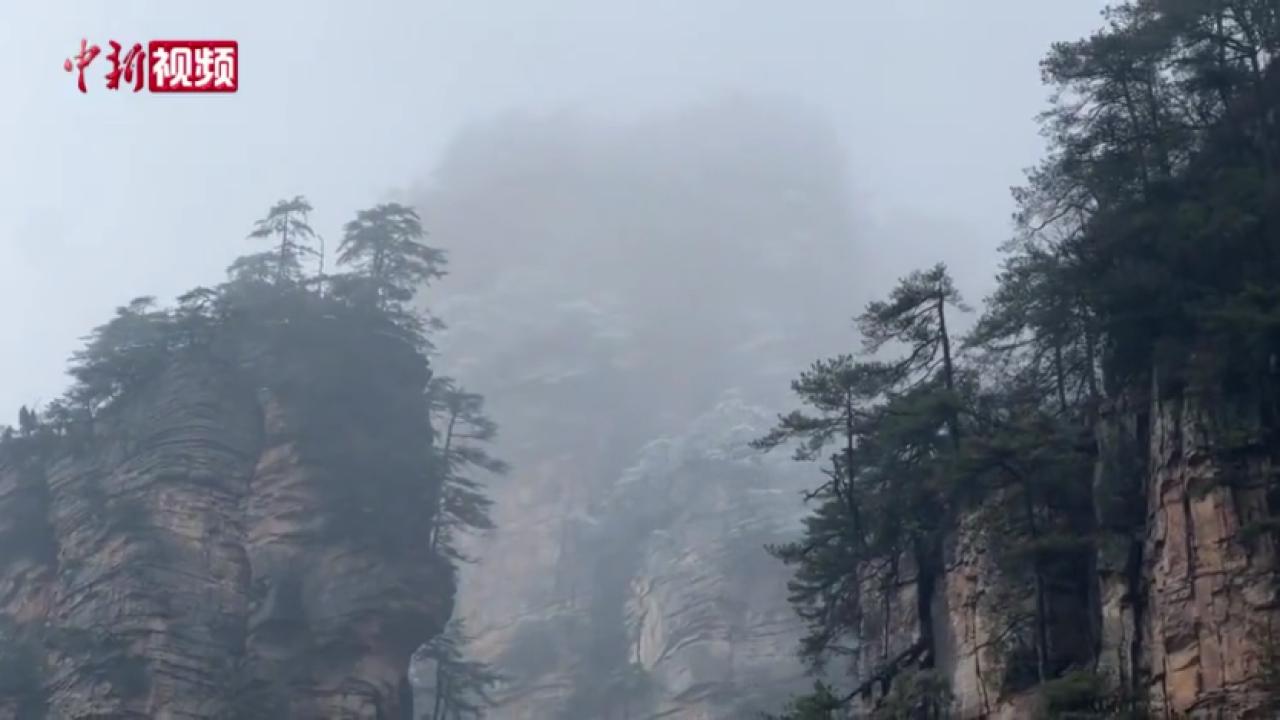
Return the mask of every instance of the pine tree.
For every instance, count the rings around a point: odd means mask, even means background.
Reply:
[[[917,628],[924,648],[920,667],[932,667],[936,654],[932,615],[933,593],[942,562],[942,535],[948,528],[949,498],[954,492],[946,454],[936,444],[939,429],[945,427],[952,453],[958,450],[962,439],[961,418],[961,379],[952,334],[948,327],[947,308],[969,311],[943,264],[921,271],[916,271],[901,279],[887,300],[871,302],[856,322],[864,340],[864,352],[876,353],[892,342],[904,346],[905,357],[893,363],[895,383],[905,387],[881,416],[881,426],[877,430],[880,442],[872,445],[886,474],[893,473],[889,482],[896,485],[920,522],[911,524],[910,551],[916,574]]]
[[[952,336],[947,325],[947,308],[952,307],[968,313],[970,309],[963,301],[944,265],[939,264],[926,271],[915,271],[899,281],[887,300],[871,302],[856,321],[864,340],[864,353],[875,353],[889,343],[899,343],[906,347],[906,357],[894,363],[895,381],[918,385],[939,383],[948,394],[956,394],[958,381]],[[946,423],[954,444],[961,438],[958,409],[950,411]]]
[[[259,239],[274,239],[276,246],[275,251],[238,258],[230,269],[231,277],[281,284],[300,282],[302,275],[301,257],[308,255],[314,255],[318,253],[310,244],[317,238],[309,224],[308,216],[313,208],[303,195],[287,200],[281,200],[271,207],[265,217],[257,221],[249,237]]]
[[[983,404],[983,415],[965,445],[956,471],[982,487],[978,529],[984,537],[1001,539],[990,548],[1002,580],[999,587],[989,588],[991,595],[999,598],[993,616],[1005,616],[1006,626],[995,629],[994,637],[1018,640],[1028,634],[1034,659],[1035,682],[1045,683],[1068,663],[1084,659],[1056,649],[1051,631],[1051,587],[1084,587],[1088,582],[1086,556],[1093,548],[1091,539],[1090,448],[1082,443],[1074,424],[1019,394],[1007,396],[997,392]],[[1027,622],[1031,625],[1030,633],[1018,633]],[[1079,638],[1084,627],[1071,629]]]
[[[464,648],[469,641],[462,619],[450,621],[443,632],[417,652],[418,662],[429,664],[434,680],[430,714],[422,716],[428,720],[477,720],[483,717],[486,710],[497,705],[491,692],[506,679],[485,663],[465,658]]]
[[[809,623],[810,635],[805,639],[803,656],[816,666],[821,666],[826,653],[859,631],[862,617],[861,592],[864,584],[873,583],[887,589],[897,582],[890,563],[874,571],[879,556],[891,553],[892,536],[877,535],[864,506],[869,500],[866,488],[860,485],[857,473],[859,444],[870,427],[871,405],[889,388],[894,368],[880,363],[857,363],[851,355],[816,362],[791,385],[801,402],[817,414],[795,411],[779,418],[778,426],[752,444],[758,449],[769,450],[786,445],[793,446],[796,461],[818,461],[831,445],[835,449],[823,471],[827,480],[805,497],[819,506],[807,521],[804,541],[772,547],[771,552],[789,564],[798,565],[795,579],[790,583],[791,599],[801,616]]]
[[[77,384],[69,393],[69,398],[76,407],[83,409],[92,415],[154,374],[164,363],[175,343],[169,332],[172,318],[167,311],[157,309],[155,298],[148,296],[134,299],[126,306],[117,308],[115,318],[94,329],[87,339],[86,346],[73,355],[70,372]]]
[[[352,273],[343,280],[343,289],[348,295],[369,303],[381,310],[402,311],[404,303],[412,299],[416,292],[444,274],[445,256],[443,251],[426,245],[421,241],[425,236],[418,214],[411,208],[394,202],[359,211],[356,217],[345,225],[343,237],[338,248],[338,264],[351,268]]]
[[[484,414],[483,397],[459,387],[450,377],[436,377],[431,381],[428,391],[428,402],[435,429],[437,462],[442,466],[442,482],[439,504],[431,535],[430,548],[454,560],[467,561],[466,557],[454,546],[458,531],[493,529],[493,524],[489,513],[492,502],[485,493],[481,484],[469,475],[476,470],[496,475],[504,474],[508,469],[506,463],[490,455],[485,446],[493,441],[497,432],[497,425]]]
[[[928,713],[932,712],[934,717],[946,717],[946,713],[928,709],[922,714],[921,709],[948,708],[954,695],[943,677],[936,671],[911,670],[903,673],[894,683],[891,689],[869,715],[869,720],[916,720],[922,717],[929,717]]]
[[[852,393],[853,358],[817,364],[793,385],[809,410],[784,417],[760,447],[799,443],[798,459],[824,461],[827,478],[809,498],[816,501],[800,541],[773,550],[795,568],[791,598],[812,630],[801,653],[821,657],[854,653],[865,618],[876,609],[879,583],[914,565],[919,644],[863,670],[854,695],[880,693],[872,717],[928,717],[948,702],[929,669],[933,654],[928,601],[940,567],[940,540],[958,526],[1001,539],[987,545],[997,578],[987,594],[1004,620],[985,644],[1006,652],[1005,689],[1039,684],[1047,696],[1076,681],[1070,668],[1089,661],[1097,639],[1086,587],[1100,532],[1139,538],[1143,514],[1110,514],[1111,498],[1142,498],[1140,473],[1092,471],[1102,407],[1119,394],[1164,393],[1192,386],[1231,415],[1248,419],[1238,438],[1222,427],[1225,466],[1280,440],[1280,252],[1274,238],[1280,216],[1280,73],[1273,64],[1280,44],[1280,7],[1272,0],[1135,0],[1108,8],[1103,29],[1084,39],[1055,45],[1040,68],[1055,96],[1042,121],[1050,152],[1014,193],[1016,237],[1008,245],[999,284],[974,332],[957,346],[946,310],[964,306],[942,267],[913,274],[858,318],[866,352],[901,351],[900,359],[885,359],[874,392]],[[1280,496],[1280,486],[1268,479],[1269,502]],[[1268,533],[1280,524],[1268,517],[1257,524]]]
[[[1077,268],[1062,248],[1047,247],[1029,239],[1006,245],[1007,254],[996,290],[986,301],[984,311],[974,331],[963,340],[963,348],[982,352],[988,380],[1025,391],[1036,400],[1052,404],[1059,415],[1065,416],[1077,407],[1094,408],[1101,396],[1097,377],[1098,331],[1085,299],[1078,290]]]
[[[30,436],[34,434],[38,428],[38,419],[35,413],[24,405],[20,407],[18,417],[18,427],[19,433],[23,436]]]
[[[821,681],[815,681],[813,692],[793,698],[781,715],[776,716],[770,715],[765,716],[765,720],[839,720],[838,712],[843,703],[833,692],[832,687]]]
[[[1055,89],[1054,104],[1043,118],[1051,154],[1018,192],[1021,228],[1054,235],[1054,247],[1069,247],[1080,266],[1076,289],[1087,298],[1093,322],[1106,337],[1110,381],[1124,382],[1149,370],[1149,360],[1158,359],[1167,376],[1180,373],[1177,360],[1193,351],[1184,344],[1198,332],[1193,312],[1207,297],[1230,293],[1252,281],[1273,277],[1280,259],[1266,243],[1255,242],[1262,229],[1252,208],[1268,207],[1264,189],[1277,168],[1275,132],[1266,107],[1275,103],[1276,73],[1269,70],[1280,35],[1275,4],[1266,0],[1163,0],[1159,2],[1124,2],[1108,10],[1104,29],[1080,41],[1057,44],[1042,65],[1044,80]]]
[[[872,302],[858,319],[866,354],[876,354],[891,345],[905,354],[896,360],[860,362],[848,355],[816,363],[792,384],[799,399],[815,413],[794,412],[781,418],[777,427],[755,444],[764,450],[793,442],[798,460],[816,460],[830,447],[825,483],[808,496],[817,504],[800,541],[772,548],[773,553],[797,568],[790,586],[792,603],[811,628],[801,653],[818,669],[826,656],[850,654],[867,639],[859,636],[868,613],[889,614],[893,599],[906,581],[915,583],[915,624],[919,640],[893,656],[884,645],[879,663],[843,703],[874,688],[887,689],[901,673],[932,666],[936,658],[932,611],[934,589],[941,570],[941,544],[953,507],[956,453],[962,439],[961,399],[968,391],[948,326],[947,308],[966,309],[944,266],[906,275],[886,300]],[[921,698],[920,712],[934,716],[942,710],[932,699]]]

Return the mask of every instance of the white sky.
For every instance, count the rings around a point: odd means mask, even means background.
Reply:
[[[252,247],[244,237],[254,220],[281,195],[306,194],[318,209],[313,224],[332,239],[349,213],[429,175],[434,159],[460,126],[506,110],[570,109],[624,118],[738,91],[800,101],[821,111],[842,134],[863,211],[875,215],[914,213],[928,226],[955,231],[936,237],[939,256],[969,265],[977,275],[995,270],[995,248],[1008,233],[1009,188],[1041,151],[1033,116],[1045,106],[1036,63],[1051,42],[1084,36],[1097,25],[1101,1],[1045,2],[1022,0],[796,0],[560,0],[353,2],[223,0],[215,3],[4,0],[0,9],[0,418],[10,419],[19,403],[49,400],[64,388],[64,361],[85,333],[131,297],[150,293],[167,299],[196,284],[217,282],[230,259]],[[241,91],[231,96],[168,96],[107,91],[102,85],[105,56],[91,65],[86,96],[61,66],[83,36],[100,45],[170,38],[229,38],[241,42]]]

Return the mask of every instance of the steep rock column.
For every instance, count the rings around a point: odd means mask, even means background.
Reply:
[[[1093,601],[1095,616],[1094,626],[1096,643],[1093,669],[1107,686],[1126,699],[1143,696],[1149,672],[1145,665],[1144,613],[1146,608],[1146,580],[1143,559],[1147,518],[1147,452],[1149,448],[1149,400],[1128,394],[1102,404],[1095,428],[1095,446],[1097,450],[1092,486],[1097,531],[1094,564],[1096,579]]]
[[[1272,538],[1266,533],[1251,534],[1250,527],[1268,518],[1267,487],[1273,465],[1258,449],[1228,459],[1222,438],[1222,428],[1213,421],[1223,416],[1227,408],[1217,407],[1217,416],[1211,416],[1199,397],[1188,394],[1154,401],[1151,416],[1146,555],[1149,582],[1148,647],[1152,677],[1150,695],[1157,708],[1199,716],[1262,717],[1258,708],[1263,701],[1259,686],[1266,662],[1266,645],[1276,607],[1276,556]]]
[[[863,598],[875,598],[874,607],[868,607],[861,617],[859,635],[863,640],[850,662],[851,674],[859,680],[862,692],[854,701],[856,711],[866,713],[891,689],[893,680],[905,670],[917,666],[922,645],[917,609],[917,596],[916,571],[909,557],[902,557],[889,577],[894,587],[885,589],[878,578],[874,581],[864,580],[860,591]],[[949,639],[943,635],[939,641],[944,643]]]
[[[308,462],[296,441],[296,423],[286,403],[262,391],[264,442],[254,470],[247,505],[247,551],[254,573],[246,652],[246,672],[256,711],[263,717],[322,717],[337,720],[380,720],[400,717],[401,683],[414,650],[441,630],[452,611],[453,570],[441,558],[426,551],[426,541],[394,557],[370,544],[335,532],[329,523],[335,510],[326,506],[318,488],[334,478],[324,476],[329,471]],[[349,507],[344,512],[361,513],[363,508]],[[339,482],[359,482],[358,478],[338,478]],[[430,524],[420,523],[424,536]]]
[[[979,530],[977,516],[965,516],[950,542],[946,570],[939,584],[938,602],[934,614],[939,647],[938,670],[947,678],[954,700],[952,711],[958,718],[997,717],[1017,717],[1002,713],[1009,709],[1001,696],[1001,682],[1005,668],[1004,660],[991,646],[1000,624],[990,616],[989,588],[994,581],[987,550],[991,537]]]
[[[1028,668],[1026,656],[1017,656],[1009,651],[1021,634],[1023,644],[1029,640],[1025,625],[1014,624],[1014,608],[1025,607],[1033,601],[1021,593],[1010,597],[999,563],[1000,543],[1006,542],[979,509],[964,514],[948,541],[944,567],[932,614],[938,643],[937,669],[947,682],[952,695],[951,717],[963,720],[982,718],[989,720],[1015,720],[1037,715],[1040,689],[1034,685],[1034,668]],[[1085,618],[1091,609],[1074,586],[1051,588],[1047,594],[1050,608],[1047,631],[1050,663],[1061,664],[1064,657],[1082,658],[1088,655]],[[1005,507],[1004,502],[993,498],[996,507]]]
[[[0,617],[3,621],[0,625],[0,720],[19,720],[37,715],[42,704],[43,654],[40,639],[32,630],[40,625],[49,612],[56,575],[57,542],[48,523],[49,498],[42,451],[35,443],[23,438],[23,449],[0,460]]]
[[[411,473],[396,465],[389,472],[404,482],[387,490],[371,458],[362,455],[337,476],[325,476],[328,463],[299,454],[297,417],[267,391],[253,388],[229,366],[188,356],[178,359],[87,425],[56,432],[51,427],[6,442],[0,457],[0,720],[33,719],[278,720],[282,718],[391,719],[401,711],[401,684],[413,650],[439,632],[452,610],[453,574],[445,560],[427,550],[432,493],[425,461]],[[334,519],[393,517],[397,535],[340,531]],[[366,423],[319,436],[343,454],[377,430]],[[337,504],[323,492],[362,490],[363,503]]]
[[[227,713],[243,637],[249,570],[242,543],[241,507],[247,487],[258,422],[252,401],[214,368],[186,363],[169,369],[117,415],[101,423],[92,450],[60,461],[49,474],[49,520],[58,544],[58,569],[46,618],[49,675],[44,683],[51,718],[213,718]]]
[[[765,546],[789,541],[795,537],[795,517],[800,508],[795,487],[808,478],[791,470],[748,461],[698,458],[634,482],[613,515],[648,516],[636,548],[639,556],[631,573],[626,602],[626,625],[633,671],[644,680],[643,691],[628,699],[647,711],[631,717],[678,717],[690,720],[731,720],[776,710],[790,693],[803,692],[811,684],[795,654],[804,625],[785,601],[790,569],[762,550]]]

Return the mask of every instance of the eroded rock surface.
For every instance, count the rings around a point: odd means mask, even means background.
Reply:
[[[18,529],[41,544],[6,553],[0,565],[0,603],[10,646],[34,674],[25,689],[5,688],[14,692],[0,708],[0,718],[348,718],[356,720],[397,717],[397,686],[414,648],[439,630],[452,610],[452,573],[440,559],[417,553],[395,558],[332,535],[323,522],[329,511],[318,501],[316,474],[323,472],[297,452],[290,406],[266,392],[242,386],[222,368],[191,362],[171,367],[95,428],[77,449],[42,465],[9,458],[0,471],[0,532]],[[45,708],[27,690],[37,686]]]
[[[795,654],[802,627],[786,601],[787,568],[764,552],[764,545],[794,538],[802,511],[800,492],[809,478],[784,457],[763,461],[745,443],[768,428],[769,416],[730,397],[679,436],[650,442],[628,470],[599,492],[597,501],[563,520],[559,549],[554,599],[541,608],[531,604],[513,617],[498,619],[484,598],[468,608],[479,637],[472,648],[512,678],[491,718],[504,719],[563,718],[567,720],[674,717],[695,720],[731,720],[778,708],[790,694],[808,685]]]
[[[1152,393],[1154,400],[1126,396],[1107,408],[1098,435],[1099,458],[1094,481],[1099,511],[1092,574],[1080,573],[1091,586],[1088,596],[1063,597],[1051,603],[1050,645],[1073,656],[1067,669],[1095,674],[1113,698],[1128,698],[1153,712],[1191,718],[1272,718],[1276,696],[1270,683],[1277,669],[1277,565],[1273,538],[1265,530],[1269,516],[1267,492],[1274,472],[1270,452],[1246,430],[1255,426],[1247,417],[1230,419],[1227,412],[1194,395]],[[1032,716],[1043,701],[1036,688],[1006,683],[1012,660],[993,649],[1002,628],[990,554],[998,538],[989,537],[969,516],[949,541],[946,566],[934,604],[934,634],[939,638],[937,666],[955,695],[951,710],[955,718],[1019,718]],[[886,619],[867,619],[867,644],[860,656],[864,678],[909,647],[920,635],[914,619],[915,585],[908,569],[900,598],[886,608]],[[1133,497],[1103,497],[1128,484],[1138,493]],[[884,691],[877,686],[868,701]]]
[[[1150,441],[1151,470],[1147,485],[1149,518],[1146,537],[1148,666],[1151,672],[1150,694],[1157,707],[1199,717],[1265,717],[1261,710],[1265,665],[1275,662],[1274,642],[1277,604],[1275,547],[1269,533],[1255,532],[1268,517],[1267,489],[1272,463],[1256,446],[1244,448],[1232,458],[1222,426],[1195,397],[1176,397],[1154,403]]]
[[[639,558],[628,584],[626,611],[630,660],[651,684],[646,717],[679,717],[694,720],[717,720],[741,717],[779,706],[781,697],[805,687],[802,669],[794,656],[802,626],[786,601],[787,568],[761,550],[768,544],[792,540],[797,530],[802,475],[793,468],[752,457],[746,444],[770,419],[730,399],[698,422],[683,441],[660,441],[646,448],[639,463],[621,482],[615,511],[649,519],[638,544]],[[713,423],[723,423],[723,437],[709,432]]]

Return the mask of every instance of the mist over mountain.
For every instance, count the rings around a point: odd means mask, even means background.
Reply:
[[[0,122],[0,308],[0,720],[1262,720],[1280,716],[1280,10],[1276,0],[916,3],[683,1],[621,5],[594,1],[177,4],[143,0],[138,4],[0,3],[0,72],[17,108]],[[211,69],[237,91],[199,97],[211,68],[196,61],[212,40],[153,41],[171,36],[231,38],[245,61]],[[117,87],[118,50],[137,40],[175,51],[142,57],[149,93]]]
[[[525,362],[545,354],[572,362],[614,344],[614,362],[662,381],[664,398],[697,410],[722,387],[776,371],[783,378],[816,348],[832,349],[864,289],[858,287],[859,263],[867,264],[866,238],[859,238],[843,151],[833,132],[817,117],[784,104],[732,99],[623,126],[576,116],[506,116],[472,128],[450,149],[422,196],[423,215],[432,219],[432,237],[450,249],[450,274],[434,301],[451,328],[440,338],[441,356],[456,375],[479,362],[500,362],[504,354],[478,344],[472,333],[485,333],[523,351]],[[563,322],[568,314],[595,326],[602,342],[550,349],[528,347],[528,334]],[[493,321],[528,329],[508,334]],[[579,342],[571,334],[542,342]],[[776,389],[776,383],[759,382],[756,389]]]
[[[493,416],[503,419],[496,450],[514,466],[510,476],[492,481],[497,530],[471,548],[479,563],[463,568],[460,604],[479,653],[514,678],[496,718],[607,717],[585,694],[633,665],[664,682],[631,699],[650,713],[682,707],[692,717],[721,717],[779,706],[801,673],[795,663],[744,659],[792,654],[800,628],[785,605],[785,572],[763,552],[763,544],[787,539],[799,530],[802,491],[817,474],[785,463],[750,471],[756,453],[745,446],[780,408],[788,380],[813,354],[837,351],[847,340],[848,314],[867,292],[857,278],[870,271],[841,145],[820,117],[783,103],[735,98],[626,124],[570,115],[501,117],[463,132],[420,197],[435,240],[450,247],[450,274],[427,302],[449,325],[438,337],[439,368],[485,396]],[[654,533],[709,541],[688,572],[706,579],[665,590],[682,543],[650,544]],[[740,613],[690,625],[684,608],[734,599],[755,597]],[[651,510],[636,517],[636,501],[623,502],[625,477],[646,476]],[[665,447],[699,447],[691,460],[652,464]],[[528,649],[530,633],[557,638],[560,653]],[[653,587],[646,623],[634,615],[640,587]],[[744,477],[755,474],[768,493],[753,500]],[[737,439],[708,440],[705,428],[718,425]],[[533,654],[535,671],[512,658]],[[672,658],[667,642],[685,648]]]

